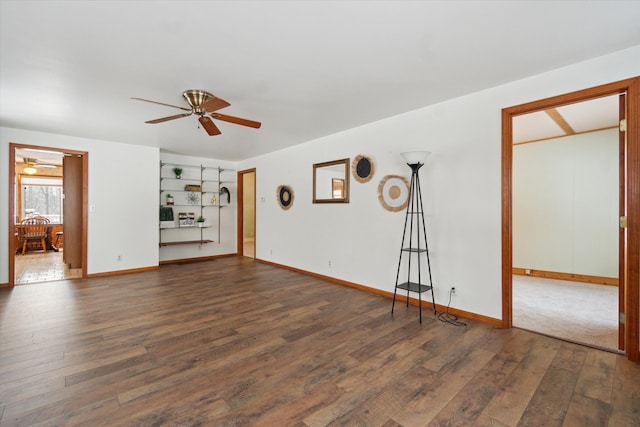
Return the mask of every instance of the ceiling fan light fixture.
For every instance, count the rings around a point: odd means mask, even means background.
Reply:
[[[36,174],[37,170],[35,167],[36,163],[36,159],[28,158],[24,158],[23,161],[26,166],[26,167],[23,168],[23,172],[30,175]]]

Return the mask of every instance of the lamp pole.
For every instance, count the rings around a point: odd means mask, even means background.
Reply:
[[[424,151],[413,151],[401,153],[407,164],[411,168],[412,172],[408,197],[401,248],[398,264],[392,309],[393,314],[398,289],[406,290],[406,302],[408,307],[410,291],[418,294],[419,316],[421,324],[422,320],[421,308],[422,304],[421,293],[431,291],[434,313],[436,315],[436,307],[433,288],[427,238],[419,176],[419,170],[424,164],[424,159],[431,153]],[[407,255],[407,281],[400,283],[400,274],[404,255]],[[428,284],[422,282],[421,260],[426,257],[426,262],[428,277]],[[417,280],[412,280],[412,267],[413,253],[417,258]],[[408,243],[405,245],[408,233]]]

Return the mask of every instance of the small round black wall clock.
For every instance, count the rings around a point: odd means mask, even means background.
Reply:
[[[283,210],[288,210],[292,206],[294,197],[292,189],[286,185],[280,185],[277,189],[277,196],[278,202],[280,206]]]
[[[375,168],[373,161],[368,157],[361,155],[357,155],[354,159],[352,163],[352,173],[354,178],[357,182],[364,183],[368,182],[372,178],[374,174]]]

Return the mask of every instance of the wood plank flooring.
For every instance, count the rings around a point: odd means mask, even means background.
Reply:
[[[397,426],[640,426],[640,367],[620,355],[577,345],[517,329],[505,330],[467,319],[461,328],[439,321],[426,309],[420,325],[416,306],[397,305],[392,318],[390,299],[246,259],[233,257],[198,263],[162,266],[159,270],[133,274],[18,286],[0,291],[0,426]]]

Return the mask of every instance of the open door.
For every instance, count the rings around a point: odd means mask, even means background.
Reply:
[[[88,152],[43,146],[39,146],[14,143],[9,143],[9,185],[8,189],[9,199],[9,236],[15,236],[15,223],[18,219],[16,202],[17,204],[16,151],[20,149],[48,153],[59,153],[63,155],[63,193],[67,193],[67,197],[63,201],[64,250],[63,255],[69,256],[69,252],[76,252],[70,256],[74,265],[81,269],[81,277],[87,277],[87,235],[86,231],[87,227],[88,173]],[[15,286],[15,263],[16,239],[9,239],[9,286]],[[68,247],[69,242],[73,242],[69,251]],[[69,167],[64,165],[68,162]]]
[[[621,217],[619,278],[620,292],[620,320],[619,347],[624,350],[629,360],[636,362],[640,361],[640,167],[640,88],[640,77],[633,78],[596,87],[540,100],[503,109],[502,114],[502,319],[503,327],[511,328],[513,320],[512,304],[513,238],[512,196],[513,186],[513,117],[558,106],[615,94],[620,95],[624,94],[620,102],[620,110],[627,119],[620,124],[620,212]]]
[[[70,156],[65,156],[63,160],[63,198],[64,220],[64,234],[65,238],[64,261],[71,269],[83,268],[82,246],[83,214],[83,157],[72,155]]]
[[[620,219],[619,238],[619,261],[618,284],[619,323],[618,334],[618,350],[625,350],[625,322],[623,322],[626,303],[625,299],[626,293],[626,276],[625,272],[628,264],[628,260],[626,255],[627,239],[627,229],[624,223],[626,218],[627,212],[626,196],[627,192],[627,175],[626,171],[627,165],[626,159],[627,159],[626,131],[623,130],[624,126],[621,125],[619,136],[619,210]],[[621,93],[619,99],[619,124],[626,123],[626,113],[627,109],[626,104],[627,97],[626,93]]]
[[[238,173],[238,199],[239,203],[238,208],[238,255],[255,258],[256,239],[256,168],[248,170],[242,171]]]
[[[513,187],[512,191],[513,213],[513,326],[614,351],[619,350],[619,313],[623,307],[620,303],[619,273],[624,259],[619,253],[620,241],[618,222],[620,192],[624,193],[624,182],[620,180],[619,93],[513,117]]]

